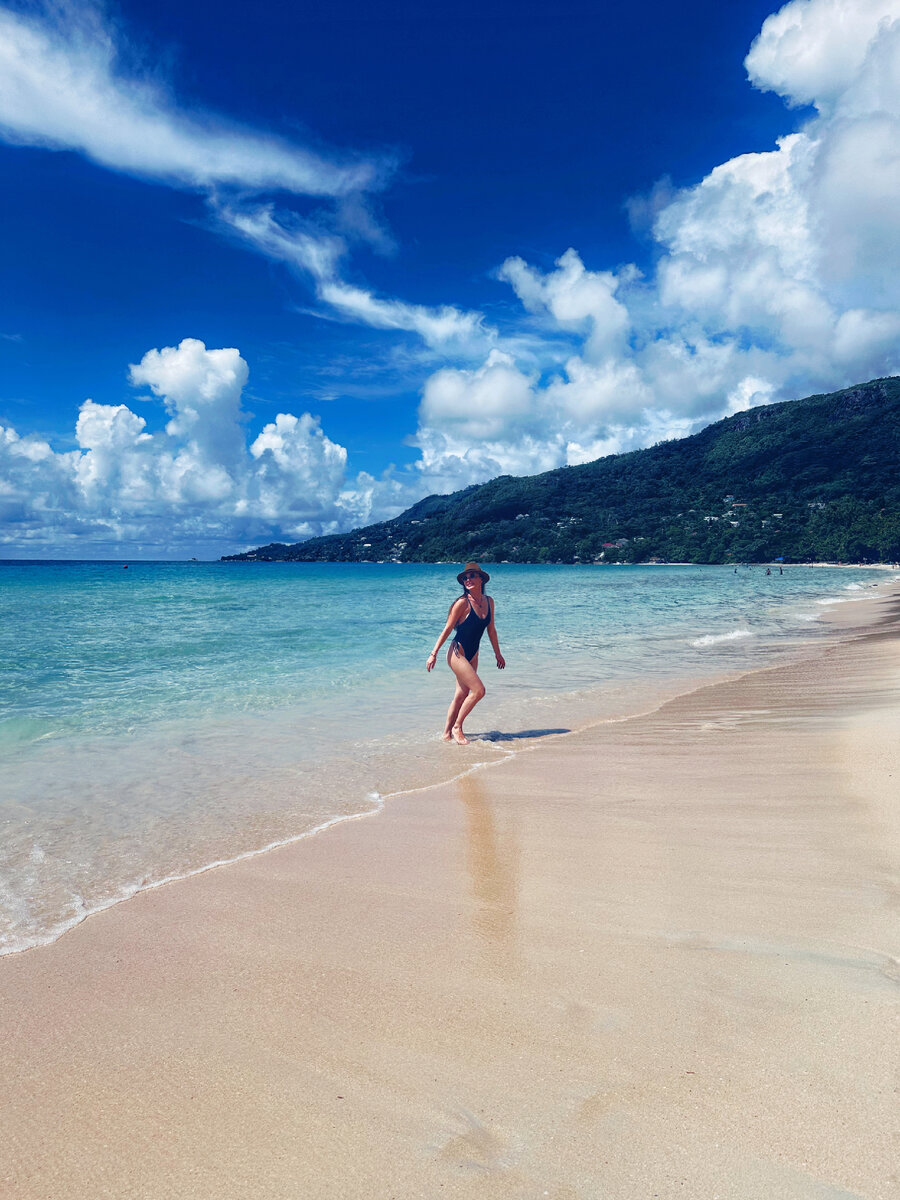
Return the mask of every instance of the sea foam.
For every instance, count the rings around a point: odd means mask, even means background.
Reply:
[[[704,648],[718,644],[732,642],[754,636],[750,630],[742,629],[738,629],[722,634],[709,634],[692,641],[690,645],[696,648]]]

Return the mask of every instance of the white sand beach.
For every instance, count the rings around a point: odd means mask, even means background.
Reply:
[[[797,662],[694,690],[647,715],[549,740],[450,784],[390,799],[381,812],[277,851],[145,893],[88,920],[52,945],[0,960],[0,1024],[4,1085],[0,1193],[16,1200],[247,1200],[450,1197],[466,1200],[646,1200],[679,1196],[699,1200],[890,1200],[900,1194],[900,983],[897,863],[900,844],[900,607],[896,592],[842,607],[840,639]]]

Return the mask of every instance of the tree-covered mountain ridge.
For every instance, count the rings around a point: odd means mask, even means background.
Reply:
[[[715,563],[730,561],[892,561],[900,559],[900,378],[895,375],[826,394],[749,409],[719,421],[688,437],[528,477],[505,476],[446,495],[430,495],[393,519],[341,534],[317,537],[292,545],[274,543],[224,561],[486,561],[583,563],[668,561]]]

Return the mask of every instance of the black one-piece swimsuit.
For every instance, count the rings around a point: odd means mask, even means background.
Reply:
[[[491,620],[491,599],[486,597],[488,606],[487,615],[482,618],[476,613],[470,597],[466,596],[469,603],[469,611],[466,617],[456,628],[453,646],[458,646],[467,661],[471,661],[478,652],[481,639]]]

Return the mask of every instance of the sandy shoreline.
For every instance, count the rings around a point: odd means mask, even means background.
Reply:
[[[334,827],[328,834],[139,896],[88,921],[49,947],[0,960],[0,1022],[4,1091],[0,1194],[21,1198],[428,1197],[618,1200],[674,1195],[742,1200],[886,1200],[898,1193],[898,843],[900,612],[895,596],[841,606],[841,623],[874,622],[830,650],[681,696],[652,714],[549,741],[447,785],[395,799],[376,817]]]

